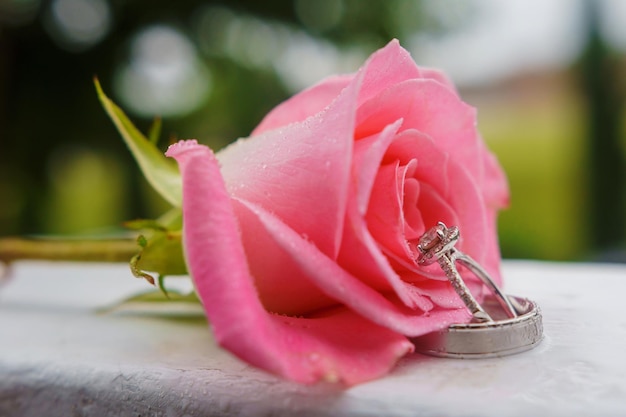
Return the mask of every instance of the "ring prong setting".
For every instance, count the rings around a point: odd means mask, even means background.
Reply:
[[[417,261],[419,265],[429,265],[436,262],[439,258],[449,251],[453,247],[454,247],[460,236],[459,229],[455,226],[448,228],[443,222],[439,222],[438,224],[427,231],[421,236],[418,242],[417,248],[419,252]]]

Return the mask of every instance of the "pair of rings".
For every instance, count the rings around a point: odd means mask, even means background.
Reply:
[[[468,323],[453,324],[442,330],[423,335],[412,340],[418,352],[435,356],[459,358],[482,358],[504,356],[529,350],[539,344],[543,337],[542,317],[538,304],[525,298],[505,294],[482,267],[478,263],[455,247],[460,235],[458,227],[449,227],[440,221],[436,226],[427,231],[419,240],[417,247],[419,252],[418,265],[429,265],[437,262],[472,315],[472,320]],[[460,264],[476,275],[491,292],[484,299],[481,306],[472,295],[457,269],[456,263]]]

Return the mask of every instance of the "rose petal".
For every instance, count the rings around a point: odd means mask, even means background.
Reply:
[[[399,357],[411,351],[413,347],[404,337],[374,324],[348,311],[337,310],[316,318],[300,319],[267,314],[259,301],[247,268],[245,255],[239,236],[238,225],[215,158],[209,149],[199,145],[194,141],[185,141],[171,146],[166,154],[178,160],[183,180],[183,212],[185,253],[189,269],[218,343],[249,363],[296,381],[310,383],[318,380],[343,381],[349,385],[376,378],[386,373]]]
[[[408,254],[383,249],[386,255],[393,261],[394,270],[400,270],[405,269],[415,275],[414,277],[408,277],[404,276],[404,281],[411,282],[421,281],[424,277],[435,280],[444,281],[449,280],[438,264],[434,264],[429,266],[418,266],[416,259],[418,254],[417,249],[418,240],[426,230],[423,224],[434,225],[441,221],[449,225],[457,225],[461,223],[455,210],[450,205],[433,186],[427,183],[420,183],[420,192],[415,210],[419,212],[420,216],[423,221],[416,229],[416,234],[418,237],[408,242],[410,253]],[[400,234],[398,239],[408,239]]]
[[[422,216],[424,224],[429,226],[421,230],[420,236],[425,232],[427,228],[437,224],[438,222],[442,222],[448,225],[458,225],[463,223],[463,219],[460,218],[456,208],[451,205],[450,200],[445,197],[432,184],[425,182],[421,182],[421,192],[418,201],[418,208]]]
[[[359,110],[356,137],[368,136],[393,120],[404,118],[404,129],[409,128],[420,130],[435,139],[445,149],[450,150],[455,159],[459,157],[459,163],[468,168],[483,190],[487,204],[500,208],[508,206],[509,200],[509,191],[506,178],[499,163],[487,149],[475,128],[476,123],[475,110],[460,99],[454,85],[445,74],[431,68],[418,68],[411,59],[409,54],[398,45],[392,42],[379,52],[390,62],[404,62],[394,70],[395,83],[377,83],[378,87],[368,92],[366,80],[358,101],[364,106]],[[385,69],[376,67],[377,63],[375,53],[365,66],[374,74],[380,74]],[[387,90],[380,87],[393,86]],[[376,116],[367,113],[374,111]],[[382,115],[382,119],[374,120]]]
[[[277,244],[281,245],[285,251],[289,252],[307,277],[329,296],[363,316],[377,324],[408,336],[418,336],[444,327],[460,320],[468,320],[469,314],[466,309],[452,310],[432,310],[427,314],[392,303],[380,293],[353,276],[343,269],[332,259],[328,257],[316,247],[293,231],[278,218],[260,207],[245,201],[240,201],[242,205],[258,216],[267,229],[269,234],[275,238]],[[414,297],[421,296],[415,291]]]
[[[341,247],[337,261],[340,265],[369,286],[381,292],[398,291],[403,302],[408,306],[415,306],[425,304],[421,297],[417,300],[409,294],[404,283],[395,272],[367,229],[367,225],[364,218],[368,207],[374,182],[382,160],[402,120],[398,121],[384,128],[382,132],[356,141],[354,149],[353,168],[353,176],[356,186],[351,189]]]
[[[443,85],[452,91],[456,94],[458,94],[456,87],[454,84],[446,74],[436,69],[425,67],[420,67],[420,71],[423,78],[427,79],[431,79]]]
[[[250,139],[240,140],[218,153],[218,158],[222,166],[222,172],[230,195],[258,204],[276,214],[298,232],[307,236],[327,254],[335,257],[339,248],[349,188],[356,100],[359,83],[358,79],[348,86],[335,101],[322,112],[301,122],[291,124],[280,129],[270,131]]]
[[[267,114],[258,126],[252,131],[252,136],[257,136],[267,131],[282,127],[295,122],[300,122],[316,114],[321,111],[333,101],[349,83],[355,77],[352,75],[344,75],[342,76],[332,76],[323,80],[317,84],[293,96],[280,104]]]
[[[400,301],[407,307],[411,309],[420,309],[424,311],[428,310],[429,301],[423,299],[421,295],[412,290],[412,284],[403,281],[391,264],[389,258],[394,254],[386,255],[368,230],[364,218],[358,214],[355,205],[349,205],[347,218],[342,247],[337,260],[338,264],[352,275],[358,277],[361,282],[382,293],[395,293]]]
[[[352,164],[352,174],[355,179],[355,193],[348,198],[356,198],[356,203],[360,214],[365,215],[370,199],[372,188],[379,168],[384,155],[402,123],[401,119],[387,126],[380,132],[366,138],[362,138],[354,143],[354,154]]]
[[[425,228],[422,214],[418,208],[419,206],[418,202],[421,192],[421,187],[419,182],[413,177],[407,177],[404,182],[403,214],[405,218],[405,222],[403,226],[405,239],[410,241],[411,240],[419,239]]]
[[[484,193],[486,203],[490,208],[497,209],[508,207],[510,204],[510,193],[507,178],[501,166],[495,156],[489,151],[483,142],[482,146],[484,158],[483,157],[484,167],[484,179],[482,188]]]
[[[283,361],[291,361],[287,365],[291,368],[285,376],[299,382],[309,383],[321,380],[332,382],[341,382],[349,386],[375,379],[387,374],[400,358],[414,350],[414,345],[404,336],[379,326],[347,309],[343,308],[338,310],[329,312],[327,316],[308,318],[298,318],[278,316],[271,318],[278,324],[279,339],[274,352]]]
[[[368,229],[376,241],[398,257],[410,259],[414,257],[407,245],[404,233],[405,220],[403,211],[404,189],[403,185],[407,168],[412,164],[400,168],[398,160],[395,163],[381,166],[378,172],[371,196],[366,218]]]
[[[443,281],[431,279],[426,279],[418,275],[411,273],[404,273],[402,278],[409,282],[414,281],[414,288],[422,295],[426,297],[435,305],[445,309],[454,309],[465,308],[463,301],[458,295],[450,284],[447,278]],[[476,292],[472,290],[472,294],[476,294]]]
[[[450,153],[450,157],[470,172],[478,181],[482,181],[484,169],[479,138],[476,132],[476,116],[475,109],[465,103],[453,92],[439,83],[432,80],[424,79],[420,80],[410,80],[394,85],[362,105],[358,112],[356,137],[368,136],[394,121],[403,118],[403,125],[400,130],[415,129],[432,138],[439,148]]]
[[[260,299],[266,310],[274,313],[300,316],[321,309],[336,306],[337,302],[323,293],[304,275],[289,253],[282,248],[267,231],[256,215],[252,214],[236,200],[232,200],[233,208],[239,224],[241,239],[244,248],[249,270],[254,280],[255,287]]]
[[[363,83],[359,93],[359,105],[365,102],[384,91],[388,86],[400,83],[407,80],[421,78],[420,70],[413,60],[410,54],[405,49],[401,47],[398,40],[394,39],[384,47],[373,53],[359,71],[363,76]]]

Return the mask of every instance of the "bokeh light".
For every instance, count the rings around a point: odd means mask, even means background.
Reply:
[[[102,40],[110,30],[111,24],[111,14],[108,2],[104,0],[53,0],[48,11],[46,26],[51,36],[62,48],[74,52],[78,52],[89,48]]]
[[[129,62],[120,68],[115,81],[116,92],[121,97],[123,105],[137,114],[148,117],[158,115],[165,117],[183,116],[197,109],[209,96],[211,83],[209,70],[198,58],[195,47],[188,38],[174,28],[162,25],[156,25],[143,30],[133,38]]]

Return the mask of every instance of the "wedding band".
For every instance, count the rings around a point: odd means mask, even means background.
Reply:
[[[417,351],[435,356],[461,358],[482,358],[507,355],[528,350],[537,345],[543,339],[543,329],[541,312],[536,303],[524,298],[506,295],[480,265],[470,257],[454,247],[460,236],[459,229],[453,226],[449,228],[440,221],[436,226],[427,231],[419,240],[417,247],[419,254],[417,261],[421,265],[429,265],[437,261],[457,293],[473,316],[472,323],[451,324],[448,328],[412,339]],[[456,261],[464,266],[480,279],[491,290],[491,294],[485,298],[481,306],[468,289],[456,267]]]
[[[412,339],[417,352],[434,356],[452,358],[475,359],[505,356],[530,350],[540,343],[543,337],[542,317],[539,308],[535,302],[521,297],[507,296],[518,306],[520,314],[516,318],[497,320],[490,322],[459,324],[453,324],[446,328]],[[487,297],[482,306],[496,317],[500,308],[499,303],[492,297]]]

